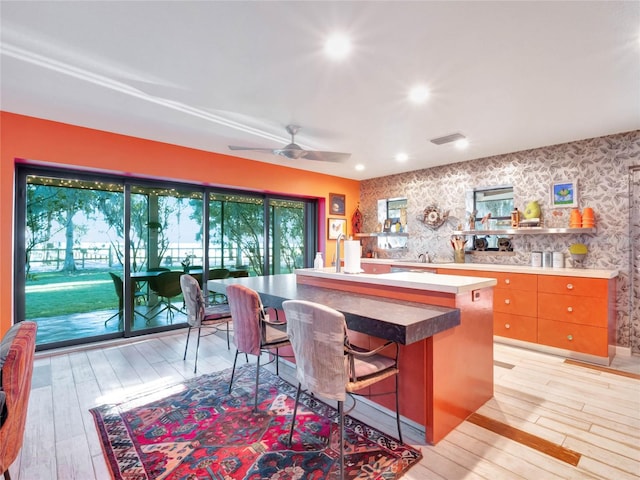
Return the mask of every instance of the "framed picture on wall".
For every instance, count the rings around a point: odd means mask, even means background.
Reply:
[[[565,180],[563,181],[553,182],[551,186],[551,208],[574,207],[578,207],[578,193],[577,182],[574,180]]]
[[[337,239],[340,234],[346,235],[346,219],[328,218],[328,239]]]
[[[346,196],[343,194],[329,193],[329,213],[333,215],[345,215],[345,208]]]

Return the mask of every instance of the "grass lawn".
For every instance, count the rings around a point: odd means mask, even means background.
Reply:
[[[26,312],[26,319],[57,316],[101,310],[118,308],[118,298],[108,270],[85,270],[72,273],[54,272],[37,273],[32,275],[33,278],[27,281],[25,290]]]

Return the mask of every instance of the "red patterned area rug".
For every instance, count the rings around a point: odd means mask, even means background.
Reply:
[[[333,479],[339,476],[338,426],[336,409],[306,394],[302,394],[291,448],[286,445],[293,411],[296,388],[265,369],[260,371],[259,410],[253,414],[255,378],[255,365],[246,364],[237,369],[232,392],[228,394],[229,370],[198,377],[172,387],[118,404],[104,405],[91,409],[107,461],[114,479],[125,480],[266,479]],[[397,479],[421,459],[421,452],[351,417],[345,417],[346,455],[346,479]]]

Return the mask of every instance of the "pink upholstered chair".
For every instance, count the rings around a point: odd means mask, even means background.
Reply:
[[[279,348],[290,345],[285,329],[286,323],[271,320],[263,307],[259,294],[255,291],[243,285],[235,284],[227,286],[226,293],[233,320],[234,342],[237,347],[229,387],[231,393],[238,355],[242,353],[257,356],[256,379],[254,410],[257,410],[260,363],[261,353],[275,351],[276,373],[278,373]]]
[[[291,446],[300,394],[303,390],[338,402],[340,444],[340,466],[341,478],[344,478],[344,403],[346,396],[391,376],[395,376],[396,417],[399,439],[402,444],[398,395],[398,345],[391,341],[372,351],[366,351],[350,345],[344,315],[330,307],[306,301],[290,300],[283,303],[283,307],[287,321],[287,332],[295,355],[298,387],[288,442]],[[380,351],[395,344],[395,357],[391,358],[380,355]]]
[[[187,311],[188,331],[183,360],[186,360],[188,346],[190,335],[192,328],[198,328],[198,333],[195,356],[194,373],[196,373],[200,339],[202,335],[201,333],[203,328],[210,330],[204,336],[210,335],[216,333],[225,324],[228,350],[230,348],[229,329],[229,323],[231,320],[231,313],[228,304],[218,304],[209,306],[205,306],[203,293],[197,280],[189,274],[183,274],[180,278],[180,284]]]
[[[0,345],[0,473],[4,474],[5,480],[10,480],[9,467],[15,460],[22,447],[32,378],[37,326],[36,322],[24,321],[12,326],[2,340]]]

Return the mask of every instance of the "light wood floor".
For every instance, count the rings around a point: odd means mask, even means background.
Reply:
[[[495,348],[495,397],[478,411],[479,416],[495,420],[508,430],[510,426],[578,453],[580,461],[574,466],[466,420],[435,447],[425,444],[423,434],[408,424],[402,425],[405,441],[421,449],[424,459],[402,478],[409,480],[442,479],[532,479],[594,479],[623,480],[640,478],[640,380],[564,362],[562,358],[497,344]],[[133,341],[53,354],[49,352],[37,355],[23,450],[10,470],[13,480],[71,480],[110,479],[89,408],[104,403],[115,402],[140,392],[193,377],[193,350],[184,363],[182,359],[186,331]],[[230,368],[233,358],[221,336],[202,339],[198,374]],[[362,402],[358,402],[357,418],[395,435],[394,417],[383,415]],[[640,374],[640,357],[617,357],[613,367]]]

